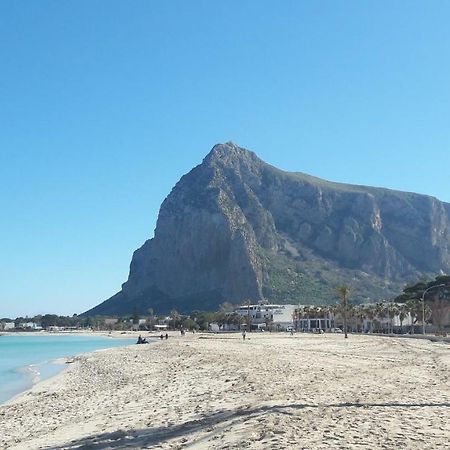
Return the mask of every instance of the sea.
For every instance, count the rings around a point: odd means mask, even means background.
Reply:
[[[55,375],[65,367],[65,363],[61,358],[71,357],[81,353],[90,352],[96,350],[128,345],[136,342],[136,339],[126,339],[97,336],[75,335],[35,335],[31,336],[17,335],[1,335],[0,340],[0,404],[10,399],[16,395],[30,388],[33,384]]]

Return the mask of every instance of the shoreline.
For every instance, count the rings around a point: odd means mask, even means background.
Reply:
[[[24,365],[12,366],[10,370],[16,373],[16,377],[9,381],[8,388],[3,391],[0,402],[0,407],[23,395],[25,395],[41,384],[56,377],[65,370],[70,363],[78,356],[93,353],[100,351],[113,349],[114,347],[108,347],[106,343],[106,348],[74,350],[73,354],[46,357],[42,355],[43,359],[30,362],[24,361]],[[105,344],[107,337],[113,338],[118,341],[119,339],[134,340],[135,336],[129,335],[123,335],[111,336],[100,333],[78,334],[58,333],[34,333],[30,334],[25,332],[23,333],[13,333],[7,334],[7,336],[20,337],[43,337],[47,338],[73,336],[82,336],[88,338],[100,338],[105,339]],[[135,342],[129,342],[130,345]]]
[[[140,334],[145,334],[141,331],[96,331],[88,331],[84,330],[80,331],[47,331],[43,330],[41,331],[24,331],[16,332],[4,331],[0,332],[0,336],[26,336],[30,337],[39,336],[66,336],[70,335],[79,336],[97,336],[115,338],[121,338],[128,339],[136,337]],[[144,332],[147,333],[153,333],[151,332]]]
[[[55,381],[70,367],[69,360],[72,359],[68,357],[66,358],[59,358],[60,362],[58,363],[62,366],[60,370],[55,374],[48,377],[43,378],[36,382],[33,382],[31,386],[24,390],[16,394],[12,397],[1,403],[0,404],[0,408],[13,404],[17,401],[21,401],[22,397],[26,397],[34,392],[37,392],[41,389],[45,389],[47,385],[51,385]],[[65,362],[60,360],[65,359]]]
[[[102,330],[86,331],[48,331],[43,330],[41,331],[22,331],[18,332],[0,331],[0,336],[65,336],[69,335],[84,336],[96,336],[107,337],[116,339],[121,338],[125,339],[136,338],[140,335],[143,337],[158,339],[162,331],[119,331],[115,330],[111,331]],[[349,336],[383,337],[426,340],[433,342],[450,342],[450,336],[439,336],[429,333],[424,335],[420,334],[402,334],[362,333],[348,332]],[[241,331],[221,331],[217,332],[209,331],[197,331],[196,334],[209,335],[241,335]],[[313,335],[313,332],[294,331],[296,335]],[[266,332],[266,334],[279,335],[289,333],[281,331],[273,331],[272,333]],[[176,330],[167,330],[167,332],[173,336],[178,336],[179,332]],[[257,335],[261,332],[253,331],[247,335]],[[335,334],[326,331],[325,334]]]
[[[239,335],[198,334],[181,337],[173,334],[156,345],[132,345],[78,355],[67,369],[0,408],[3,435],[0,441],[0,448],[21,450],[38,448],[59,449],[125,447],[179,449],[183,448],[206,449],[276,448],[337,449],[381,448],[396,449],[443,448],[450,440],[448,425],[450,418],[450,354],[448,347],[426,341],[352,335],[346,340],[340,335],[294,335],[261,333],[249,334],[244,342]]]

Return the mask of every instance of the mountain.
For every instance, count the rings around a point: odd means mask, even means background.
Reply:
[[[128,279],[117,294],[85,314],[123,314],[135,312],[145,313],[150,307],[157,313],[167,312],[174,308],[187,312],[197,309],[215,309],[223,301],[239,303],[247,299],[254,301],[266,299],[272,302],[309,304],[334,303],[336,299],[335,287],[344,284],[351,287],[353,301],[374,301],[398,294],[405,283],[425,274],[448,273],[450,268],[450,205],[428,196],[385,189],[330,182],[301,173],[284,172],[260,160],[254,153],[230,143],[216,145],[200,164],[181,178],[161,205],[154,237],[146,241],[133,255]]]

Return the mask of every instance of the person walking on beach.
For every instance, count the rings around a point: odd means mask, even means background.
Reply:
[[[244,329],[242,333],[243,340],[245,341],[246,337],[246,330]]]
[[[168,337],[168,334],[166,333],[165,338],[167,341]]]

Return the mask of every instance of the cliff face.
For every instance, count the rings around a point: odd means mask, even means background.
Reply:
[[[320,303],[335,300],[334,287],[340,284],[351,285],[356,298],[374,300],[397,293],[402,284],[424,273],[450,272],[450,205],[427,196],[384,189],[327,182],[301,173],[287,173],[266,164],[253,153],[231,143],[216,145],[199,166],[181,178],[161,206],[154,237],[134,252],[128,280],[122,287],[122,291],[92,310],[87,314],[121,314],[135,311],[144,312],[150,307],[159,312],[166,312],[175,307],[183,311],[214,308],[223,301],[240,302],[246,299],[283,302]]]

